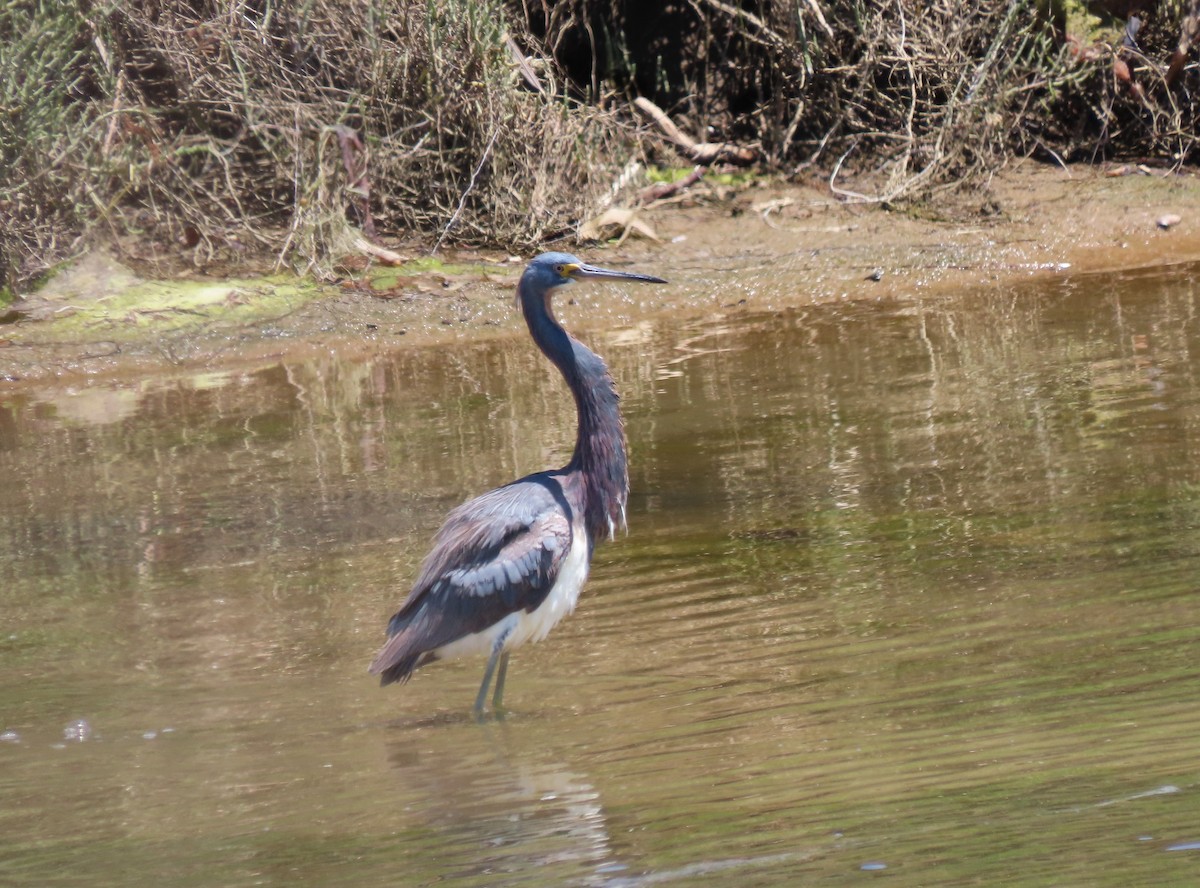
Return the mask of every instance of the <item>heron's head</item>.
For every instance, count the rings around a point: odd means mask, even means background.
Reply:
[[[629,280],[654,283],[668,283],[663,279],[648,275],[612,270],[587,264],[571,254],[556,252],[547,252],[536,257],[528,264],[522,276],[520,287],[533,295],[544,295],[556,288],[581,280],[599,279],[618,280]]]

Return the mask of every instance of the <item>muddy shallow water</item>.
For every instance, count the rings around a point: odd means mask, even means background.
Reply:
[[[619,323],[587,338],[608,359],[623,395],[631,449],[630,535],[600,548],[578,611],[544,642],[513,655],[506,721],[477,725],[468,717],[481,663],[435,665],[403,687],[380,690],[364,672],[442,514],[467,495],[565,459],[574,433],[570,400],[549,366],[520,335],[425,348],[334,349],[240,369],[11,392],[0,406],[0,799],[0,882],[17,885],[702,885],[857,884],[883,876],[907,885],[1191,884],[1200,868],[1200,675],[1194,666],[1200,634],[1200,326],[1195,266],[1059,279],[943,294]],[[636,296],[598,286],[563,311],[569,322]],[[705,277],[698,263],[678,287]]]

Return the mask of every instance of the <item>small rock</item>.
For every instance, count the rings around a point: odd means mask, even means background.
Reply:
[[[1157,219],[1156,223],[1158,227],[1164,230],[1168,229],[1182,221],[1180,216],[1175,214],[1164,214]]]

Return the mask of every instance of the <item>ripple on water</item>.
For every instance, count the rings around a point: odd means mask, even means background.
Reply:
[[[1196,576],[1200,575],[1200,334],[1193,268],[1171,285],[1092,278],[1070,288],[967,292],[947,300],[909,299],[697,324],[704,343],[678,362],[679,330],[670,322],[606,353],[624,392],[634,480],[629,536],[601,548],[578,612],[542,644],[519,651],[509,677],[510,719],[476,726],[468,715],[482,663],[431,666],[405,687],[381,691],[363,672],[398,591],[413,575],[444,509],[498,481],[554,462],[575,434],[570,400],[527,340],[328,357],[252,370],[217,388],[174,383],[129,398],[101,424],[44,403],[0,403],[0,606],[12,627],[0,648],[3,757],[23,765],[0,769],[1,882],[16,844],[32,885],[73,870],[101,883],[249,884],[286,877],[300,884],[593,885],[696,883],[739,887],[862,882],[877,864],[915,884],[1037,886],[1052,884],[1189,884],[1194,874],[1198,710]]]

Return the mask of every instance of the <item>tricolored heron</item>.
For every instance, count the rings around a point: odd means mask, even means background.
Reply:
[[[387,625],[387,641],[370,666],[369,673],[381,675],[381,685],[409,680],[414,670],[430,662],[484,653],[489,657],[473,711],[480,717],[497,666],[492,708],[500,708],[510,651],[523,643],[539,641],[574,608],[588,572],[595,542],[624,525],[628,486],[625,438],[613,381],[603,360],[564,330],[552,313],[551,298],[559,288],[579,280],[601,279],[667,283],[661,278],[594,267],[569,254],[553,252],[541,254],[528,264],[517,286],[518,300],[534,342],[561,372],[576,401],[577,433],[573,456],[564,468],[532,474],[470,500],[451,511],[437,534],[409,595]]]

